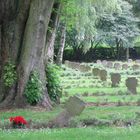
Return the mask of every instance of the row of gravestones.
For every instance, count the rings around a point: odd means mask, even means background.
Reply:
[[[97,63],[102,65],[107,68],[114,68],[116,70],[122,70],[120,69],[125,70],[127,70],[130,66],[128,64],[124,63],[125,64],[121,63],[123,64],[117,62],[115,63],[111,61],[102,60],[104,61],[97,60]],[[65,61],[65,65],[70,68],[79,70],[79,71],[83,72],[87,72],[91,71],[91,67],[86,65],[80,64],[82,63],[67,61]],[[138,70],[140,69],[140,63],[139,61],[140,61],[140,60],[139,60],[135,61],[138,62],[135,64],[134,64],[130,67],[132,67],[132,70],[135,70],[133,71]],[[139,65],[138,63],[139,62]]]
[[[137,89],[138,81],[135,77],[129,77],[126,79],[126,83],[125,84],[129,92],[133,93],[134,94],[138,93],[137,92],[136,87]],[[101,80],[102,81],[106,81],[107,80],[107,76],[108,74],[106,70],[101,70],[98,68],[94,68],[93,67],[92,72],[94,76],[98,76]],[[111,73],[110,75],[111,77],[112,87],[117,87],[119,84],[121,80],[121,75],[118,73]]]
[[[140,64],[140,59],[138,59],[134,61],[131,59],[130,59],[126,62],[129,63],[133,63],[133,62],[137,64]],[[102,60],[104,61],[98,60],[97,59],[96,63],[101,64],[102,62],[105,63],[108,61],[106,60]],[[111,61],[110,60],[110,62],[111,62]]]
[[[103,65],[104,67],[109,68],[114,68],[116,70],[122,70],[120,69],[125,70],[127,70],[129,67],[129,65],[125,63],[123,64],[122,62],[122,64],[117,62],[115,63],[111,61],[102,60],[104,61],[97,60],[97,64]],[[140,60],[138,60],[137,59],[136,64],[134,64],[131,66],[134,71],[140,69]]]
[[[65,65],[70,68],[79,70],[79,71],[83,72],[87,72],[91,71],[91,67],[86,65],[80,64],[82,63],[75,62],[65,61]]]
[[[89,66],[83,65],[80,63],[75,62],[65,61],[65,65],[68,67],[75,69],[77,69],[82,72],[86,72],[91,71],[91,67]],[[138,82],[138,80],[134,77],[130,77],[132,78],[128,78],[126,81],[126,86],[128,90],[129,91],[135,94],[136,93],[136,89]],[[98,68],[94,68],[93,67],[92,72],[94,76],[99,76],[102,81],[106,81],[107,79],[107,71],[105,70],[101,70]],[[114,87],[118,85],[121,80],[121,75],[117,73],[112,73],[114,74],[111,74],[112,87]],[[108,66],[108,68],[110,64],[110,67],[113,63],[114,62],[110,63],[112,62],[103,61],[103,63],[107,63],[105,62],[109,63]],[[119,63],[116,63],[116,66],[115,64],[113,65],[117,67]],[[125,66],[126,66],[125,69],[128,65],[126,64],[122,64]]]

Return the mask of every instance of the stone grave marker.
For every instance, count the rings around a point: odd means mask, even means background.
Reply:
[[[115,63],[114,66],[115,70],[120,70],[121,68],[121,64],[119,63]]]
[[[102,64],[105,68],[107,64],[107,62],[108,61],[104,60],[103,59]]]
[[[140,64],[140,59],[138,59],[134,61],[138,64]]]
[[[68,101],[66,102],[65,107],[68,112],[69,112],[71,116],[75,116],[80,115],[82,111],[83,111],[85,107],[85,103],[80,99],[76,96],[72,96],[74,97],[70,97]]]
[[[130,67],[126,64],[123,64],[122,66],[122,70],[126,70]]]
[[[80,64],[79,64],[75,62],[70,62],[70,67],[73,69],[78,69]]]
[[[133,94],[136,94],[137,92],[138,80],[137,81],[136,77],[130,77],[126,79],[126,86],[128,91]]]
[[[101,64],[102,63],[101,60],[97,60],[96,62],[97,64]]]
[[[121,80],[121,75],[118,73],[111,73],[111,74],[112,87],[117,87]]]
[[[128,63],[132,63],[134,61],[132,59],[128,59]]]
[[[60,128],[68,126],[71,119],[73,117],[77,116],[81,114],[85,107],[85,102],[84,102],[79,98],[77,96],[73,96],[72,98],[71,96],[65,104],[65,108],[64,111],[59,114],[58,115],[56,118],[50,121],[49,120],[48,127],[51,128],[58,127]]]
[[[109,61],[108,60],[106,67],[109,68],[113,68],[113,62]]]
[[[105,70],[100,70],[100,78],[102,81],[106,81],[107,79],[107,71]]]
[[[91,71],[91,67],[89,66],[84,65],[80,65],[79,68],[80,71],[83,72],[87,72]]]
[[[93,67],[92,72],[94,76],[99,76],[100,74],[100,69],[98,68],[94,68]]]
[[[65,60],[64,64],[68,67],[69,67],[69,63],[71,63],[67,60]]]
[[[140,65],[136,64],[135,63],[132,67],[133,70],[135,71],[140,69]]]

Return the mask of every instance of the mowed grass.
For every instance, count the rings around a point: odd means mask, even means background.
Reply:
[[[113,103],[111,102],[116,103],[120,102],[123,103],[137,103],[140,99],[140,95],[120,95],[122,96],[118,95],[114,96],[106,95],[104,96],[80,96],[78,97],[84,101],[84,102],[89,103],[89,102],[92,103]],[[61,100],[61,102],[63,102],[67,101],[68,97],[63,97]]]
[[[72,96],[76,94],[82,94],[87,93],[95,95],[98,95],[99,93],[114,94],[120,92],[118,91],[125,92],[127,91],[126,87],[113,88],[109,87],[99,87],[101,88],[97,87],[91,87],[93,88],[88,87],[86,88],[71,88],[63,90],[66,92],[71,96]]]
[[[137,117],[136,112],[140,112],[140,107],[138,106],[121,106],[117,107],[117,106],[112,107],[112,106],[105,107],[101,107],[89,106],[90,107],[86,107],[84,111],[82,112],[80,116],[75,117],[74,120],[77,122],[79,122],[86,119],[96,119],[94,118],[101,120],[99,119],[110,120],[118,119],[129,120],[133,120]],[[43,122],[47,123],[50,120],[56,116],[61,112],[63,111],[63,108],[59,107],[57,108],[56,108],[51,111],[31,109],[19,109],[8,111],[6,111],[0,112],[0,123],[4,123],[3,121],[9,122],[9,118],[12,116],[18,116],[18,115],[26,117],[24,118],[28,120],[32,119],[33,123],[39,122]],[[140,119],[140,116],[138,116],[139,117]]]
[[[53,129],[52,130],[48,129],[30,130],[0,130],[0,140],[139,140],[140,134],[140,128],[139,126],[127,127],[109,127],[101,126],[103,127],[99,127],[73,128]],[[115,119],[132,120],[136,119],[136,112],[140,112],[140,107],[136,106],[129,106],[131,107],[125,106],[122,106],[118,107],[86,107],[84,111],[83,111],[81,115],[74,118],[75,121],[80,122],[81,120],[90,119],[94,119],[94,118],[102,120],[111,120]],[[64,109],[60,108],[57,108],[52,111],[48,111],[40,109],[25,109],[27,110],[20,109],[12,110],[1,112],[0,113],[0,118],[6,120],[8,120],[10,116],[22,115],[23,116],[27,119],[33,119],[34,123],[39,121],[43,121],[46,122],[54,117],[60,112]]]
[[[4,120],[9,120],[10,117],[17,116],[23,116],[28,120],[32,120],[34,122],[44,122],[44,121],[46,122],[51,119],[55,117],[57,114],[63,110],[61,107],[57,107],[53,109],[54,110],[49,111],[45,109],[39,108],[22,109],[20,109],[6,110],[0,111],[0,116],[1,122]]]
[[[30,130],[32,131],[27,130],[23,130],[21,131],[19,130],[15,131],[17,130],[0,131],[0,140],[139,140],[140,136],[140,127],[124,128],[116,128],[112,127],[108,128],[106,127],[100,128],[96,127],[98,128],[82,128],[58,129],[51,130],[47,129],[41,130]]]
[[[52,129],[24,130],[0,130],[0,140],[140,140],[140,126],[138,126],[140,123],[140,106],[97,106],[87,106],[80,116],[75,117],[72,119],[73,123],[78,124],[85,120],[95,120],[105,122],[113,122],[114,120],[131,121],[135,123],[128,127],[124,125],[116,125],[112,124],[107,127],[106,125],[101,125],[89,127],[73,128]],[[70,71],[65,70],[65,76],[63,76],[61,82],[63,86],[64,93],[62,97],[62,102],[64,103],[70,96],[77,95],[83,100],[88,103],[89,102],[96,102],[94,103],[101,102],[99,103],[106,102],[119,102],[117,101],[126,102],[137,102],[140,98],[140,87],[138,87],[138,95],[126,95],[127,91],[125,84],[125,80],[127,76],[126,72],[122,71],[122,79],[120,85],[116,88],[112,88],[110,79],[105,83],[101,82],[97,77],[81,74],[80,72],[74,71],[70,69]],[[9,118],[15,116],[23,116],[27,120],[32,120],[32,123],[37,123],[42,122],[46,123],[54,118],[64,109],[63,104],[58,107],[54,108],[52,111],[48,111],[45,109],[37,108],[19,109],[11,110],[7,110],[0,111],[0,126],[7,122],[9,123]],[[104,94],[102,96],[99,94]],[[112,72],[113,70],[109,70]],[[67,76],[72,75],[73,76]]]

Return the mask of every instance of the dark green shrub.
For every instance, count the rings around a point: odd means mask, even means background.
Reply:
[[[27,83],[25,91],[25,96],[29,104],[30,103],[32,105],[36,105],[41,99],[42,98],[43,88],[42,89],[43,85],[42,87],[42,82],[40,81],[38,72],[34,71],[32,72],[31,72],[28,83]]]
[[[10,87],[16,82],[17,78],[17,74],[15,68],[16,70],[16,66],[13,64],[11,63],[13,62],[8,61],[10,62],[6,62],[8,63],[4,66],[4,76],[3,74],[4,82],[5,86]]]
[[[61,71],[60,67],[56,66],[58,65],[52,64],[48,64],[46,68],[47,84],[48,93],[51,100],[55,102],[59,102],[59,100],[62,95],[62,88],[60,84],[60,79]]]

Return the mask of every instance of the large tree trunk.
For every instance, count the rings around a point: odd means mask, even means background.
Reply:
[[[45,58],[46,64],[49,60],[49,62],[53,62],[54,56],[54,47],[56,36],[57,26],[58,28],[59,22],[59,18],[60,14],[61,6],[60,2],[56,2],[54,5],[53,9],[54,9],[51,15],[51,18],[49,24],[49,29],[47,33],[47,38],[46,43],[47,41],[45,53],[46,54]]]
[[[64,25],[62,25],[61,32],[60,45],[57,56],[56,61],[57,65],[61,65],[63,60],[63,54],[65,45],[66,37],[66,26]]]
[[[4,72],[3,70],[5,65],[7,61],[11,60],[12,62],[13,63],[17,65],[18,56],[20,51],[20,49],[22,42],[24,31],[25,25],[26,27],[26,22],[28,17],[28,13],[30,6],[30,0],[25,1],[23,0],[7,0],[3,1],[0,1],[1,11],[0,19],[1,29],[1,52],[0,59],[1,63],[0,80],[0,99],[3,100],[5,99],[8,93],[10,93],[11,88],[9,88],[5,87],[3,77]],[[12,96],[12,94],[9,94],[9,96]],[[6,102],[9,102],[8,98]]]
[[[0,49],[1,53],[0,58],[0,96],[1,102],[0,107],[4,107],[10,105],[15,105],[21,107],[25,105],[25,100],[23,94],[31,72],[35,69],[40,75],[40,79],[43,83],[44,91],[44,97],[41,103],[45,106],[50,107],[51,106],[47,92],[46,85],[45,64],[44,60],[45,54],[44,52],[46,44],[46,37],[51,14],[54,2],[54,0],[5,0],[0,2],[1,10],[0,16],[1,32],[0,38],[1,36],[1,44]],[[3,69],[5,65],[8,60],[10,60],[16,65],[18,78],[17,83],[8,88],[4,85],[3,76]]]

